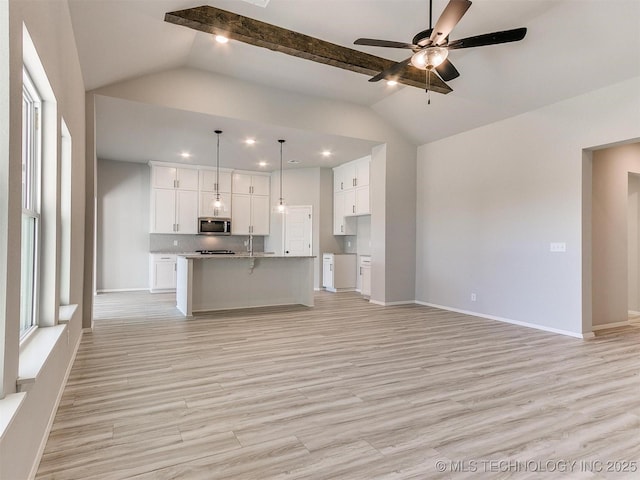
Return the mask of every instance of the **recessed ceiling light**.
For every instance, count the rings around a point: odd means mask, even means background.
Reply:
[[[291,164],[298,164],[301,162],[298,160],[290,159],[292,160],[288,160],[288,163]]]
[[[265,161],[261,161],[257,164],[261,167],[264,167],[268,165],[269,164]]]
[[[188,159],[186,158],[191,158],[191,154],[188,152],[184,152],[180,153],[180,155],[182,158]]]
[[[256,140],[252,138],[247,138],[245,141],[246,144],[250,145],[254,145],[256,142]]]
[[[215,39],[218,43],[224,44],[228,42],[229,40],[228,38],[222,35],[217,35],[216,34]]]
[[[323,152],[322,150],[322,156],[327,157],[331,156],[332,152],[328,150],[324,150]]]
[[[397,81],[393,80],[388,80],[387,83],[388,86],[395,86],[399,83]]]

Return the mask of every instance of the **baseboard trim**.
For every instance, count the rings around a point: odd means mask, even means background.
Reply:
[[[593,332],[581,333],[573,332],[555,328],[510,319],[461,309],[415,300],[415,303],[421,305],[468,315],[488,319],[530,328],[563,335],[581,339],[586,339],[593,338],[594,336]]]
[[[76,357],[83,335],[84,329],[80,329],[80,334],[77,341],[70,359],[70,361],[62,381],[53,409],[39,448],[35,460],[28,478],[30,480],[34,480],[46,446],[56,415],[58,409],[73,366],[75,362]]]
[[[620,322],[611,323],[607,324],[597,325],[592,326],[592,330],[595,331],[626,326],[630,326],[628,325],[632,324],[628,321],[622,321]]]
[[[412,305],[416,303],[414,300],[402,301],[386,302],[370,299],[369,302],[381,306],[391,306],[408,305]]]
[[[148,287],[144,287],[146,288],[138,288],[116,289],[100,289],[96,290],[97,295],[98,294],[105,293],[115,293],[124,292],[145,291],[150,291]]]
[[[630,310],[628,311],[628,315],[633,316],[640,316],[640,311],[636,311]]]

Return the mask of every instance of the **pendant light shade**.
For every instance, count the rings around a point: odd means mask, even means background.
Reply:
[[[280,189],[279,202],[277,207],[278,213],[285,213],[285,209],[286,209],[285,205],[282,190],[283,192],[283,145],[285,142],[284,138],[277,141],[280,143]]]
[[[215,192],[216,196],[213,205],[216,210],[222,207],[222,203],[219,192],[220,178],[219,170],[220,166],[220,134],[222,134],[222,130],[215,130],[217,137],[216,173]]]

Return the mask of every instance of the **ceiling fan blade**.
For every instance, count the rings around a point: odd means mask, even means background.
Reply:
[[[369,82],[376,82],[386,78],[391,77],[397,74],[405,68],[410,63],[412,56],[402,61],[395,64],[381,72],[369,79]]]
[[[378,47],[401,48],[405,48],[410,49],[421,48],[412,44],[401,42],[374,39],[362,38],[358,38],[353,44],[359,45],[374,46]]]
[[[464,15],[471,5],[471,1],[467,0],[451,0],[445,8],[434,27],[428,42],[432,45],[440,45],[444,43],[447,37]]]
[[[440,77],[445,81],[449,81],[454,79],[460,76],[459,72],[457,70],[449,60],[445,58],[445,61],[437,67],[435,69]]]
[[[448,50],[455,49],[459,49],[483,46],[519,41],[524,38],[527,32],[527,28],[524,27],[505,31],[489,33],[457,40],[450,42],[447,46]]]

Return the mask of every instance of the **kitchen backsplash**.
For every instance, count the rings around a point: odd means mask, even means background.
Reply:
[[[149,252],[156,252],[171,253],[192,252],[205,249],[210,250],[230,250],[238,252],[242,252],[248,250],[244,243],[248,238],[248,236],[219,236],[158,234],[149,234]],[[254,252],[264,252],[264,237],[260,236],[255,236],[253,242]],[[175,241],[178,245],[173,245]]]

